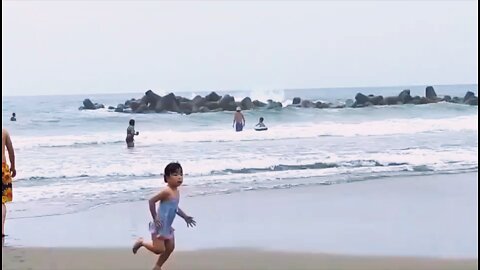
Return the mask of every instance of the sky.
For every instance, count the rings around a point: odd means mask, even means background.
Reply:
[[[177,2],[155,1],[2,1],[2,96],[111,93],[132,93],[149,89],[160,91],[260,90],[306,88],[478,83],[478,5],[477,1],[262,1],[183,1]]]

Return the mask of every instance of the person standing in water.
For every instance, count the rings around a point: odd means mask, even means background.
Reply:
[[[6,129],[2,129],[2,240],[5,235],[4,230],[4,226],[6,218],[6,214],[7,210],[5,204],[12,201],[12,178],[16,176],[15,161],[15,155],[12,142],[9,133]],[[6,155],[6,150],[8,153],[8,157],[10,165],[8,165]]]
[[[16,121],[16,113],[12,113],[12,118],[11,116],[10,121]]]
[[[264,131],[268,130],[268,129],[264,123],[263,124],[264,118],[262,117],[259,118],[259,123],[255,125],[254,129],[257,131]]]
[[[242,131],[244,126],[245,126],[245,120],[244,116],[241,112],[241,108],[239,107],[237,107],[234,116],[232,127],[234,126],[235,127],[237,132],[238,132]]]
[[[129,126],[127,129],[127,135],[126,139],[127,147],[129,148],[134,147],[134,137],[135,135],[139,135],[139,134],[138,130],[136,133],[134,126],[135,126],[135,120],[133,119],[132,118],[129,122]]]

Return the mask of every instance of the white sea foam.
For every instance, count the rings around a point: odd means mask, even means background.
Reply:
[[[41,101],[32,98],[27,105],[19,101],[14,102],[25,107],[16,123],[7,123],[13,139],[17,160],[17,174],[14,194],[18,212],[12,211],[11,217],[38,215],[37,208],[24,205],[42,205],[42,215],[76,211],[104,204],[144,199],[163,186],[162,169],[170,161],[178,161],[184,166],[186,194],[197,196],[219,193],[228,193],[249,190],[288,188],[305,185],[340,184],[345,182],[403,175],[439,174],[478,171],[478,115],[476,108],[458,104],[432,104],[421,106],[382,106],[357,109],[320,109],[288,108],[280,110],[246,110],[247,126],[243,132],[237,133],[231,127],[232,113],[225,112],[185,115],[175,114],[128,114],[114,113],[107,110],[80,111],[76,109],[81,102],[72,98],[67,106],[63,97],[55,101],[56,107],[48,100]],[[288,103],[297,93],[286,96],[284,91],[259,91],[241,92],[246,96],[264,101],[271,99]],[[131,117],[135,119],[140,133],[135,142],[135,148],[127,149],[124,142],[126,125]],[[264,115],[269,130],[265,132],[253,131],[254,119]],[[325,98],[310,90],[308,98],[314,100]],[[235,94],[236,100],[240,100],[241,94]],[[329,98],[333,100],[337,95],[331,94]]]
[[[229,129],[216,129],[184,132],[168,129],[161,131],[143,131],[137,145],[152,145],[170,143],[195,142],[215,142],[248,141],[277,140],[321,137],[322,136],[340,136],[345,137],[398,135],[424,133],[447,132],[478,131],[478,115],[456,117],[437,119],[393,119],[374,121],[367,121],[356,123],[345,123],[328,121],[316,123],[289,123],[271,126],[267,132],[256,132],[252,129],[247,129],[241,133],[237,133]],[[122,132],[99,132],[95,134],[83,135],[71,135],[49,136],[35,135],[35,137],[27,136],[16,136],[15,141],[16,146],[20,149],[38,147],[57,147],[108,144],[121,144],[126,133]]]

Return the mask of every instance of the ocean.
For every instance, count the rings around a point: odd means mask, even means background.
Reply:
[[[146,200],[163,186],[163,169],[168,162],[177,161],[183,165],[185,176],[183,196],[205,196],[262,190],[291,189],[308,186],[337,185],[357,181],[374,181],[378,178],[408,176],[478,172],[478,107],[443,102],[425,105],[404,105],[333,109],[312,109],[288,107],[280,110],[258,110],[244,111],[246,122],[245,131],[236,133],[232,127],[233,112],[218,112],[184,115],[173,113],[151,114],[129,114],[112,112],[107,109],[88,111],[78,110],[85,98],[111,107],[132,98],[142,98],[144,90],[130,94],[2,97],[2,123],[11,133],[17,159],[17,175],[14,185],[14,203],[9,209],[9,219],[56,215],[78,212],[109,204]],[[386,96],[397,95],[402,89],[410,89],[413,95],[425,95],[425,86],[399,86],[395,87],[276,90],[263,90],[216,92],[235,96],[237,100],[249,95],[252,99],[281,101],[285,105],[290,104],[294,97],[338,103],[353,99],[357,92]],[[472,91],[478,95],[478,85],[434,85],[437,94],[463,97],[466,91]],[[135,138],[135,149],[126,149],[125,138],[129,119],[136,119],[136,129],[141,134]],[[257,132],[252,129],[260,117],[264,117],[269,131]],[[200,91],[176,94],[191,98],[198,94],[203,96],[211,91]],[[17,122],[9,122],[12,111],[17,114]],[[153,90],[160,95],[169,93]]]

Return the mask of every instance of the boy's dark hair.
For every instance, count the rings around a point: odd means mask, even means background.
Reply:
[[[130,119],[129,124],[130,125],[135,125],[135,120],[134,119]]]
[[[262,117],[260,117],[259,121],[262,122],[264,121],[264,118]]]
[[[12,113],[12,116],[16,116],[16,113]]]
[[[177,162],[171,162],[165,167],[164,172],[164,181],[167,182],[167,177],[173,174],[174,173],[183,173],[183,169],[181,165]]]

